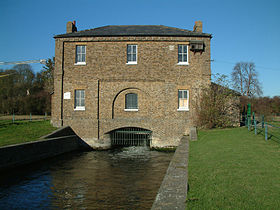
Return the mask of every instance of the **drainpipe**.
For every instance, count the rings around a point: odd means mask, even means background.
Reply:
[[[99,106],[100,98],[100,80],[98,80],[98,94],[97,99],[98,97],[97,106],[97,116],[98,130],[98,141],[100,137],[100,118],[99,120],[100,116],[99,114],[100,110],[100,104]]]
[[[61,127],[63,127],[63,99],[64,101],[63,96],[63,90],[64,74],[64,42],[63,40],[62,49],[62,69],[61,84]]]

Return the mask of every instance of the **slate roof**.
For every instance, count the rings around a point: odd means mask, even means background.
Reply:
[[[53,38],[57,38],[80,37],[98,37],[107,36],[105,37],[112,36],[169,36],[192,37],[212,37],[212,35],[210,34],[198,32],[194,32],[189,30],[172,27],[165,26],[161,25],[110,25],[108,26],[100,27],[92,29],[80,31],[58,35],[57,35]]]

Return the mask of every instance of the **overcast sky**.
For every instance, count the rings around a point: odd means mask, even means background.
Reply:
[[[163,25],[192,30],[195,21],[200,19],[203,23],[203,32],[213,34],[211,45],[212,69],[213,74],[217,73],[230,75],[235,63],[242,61],[247,62],[254,62],[259,73],[259,79],[263,87],[264,96],[271,96],[280,95],[280,0],[234,0],[229,1],[205,0],[136,0],[132,1],[124,0],[81,0],[77,1],[69,0],[42,1],[38,0],[1,0],[0,5],[0,62],[19,61],[51,58],[54,54],[54,35],[66,33],[66,22],[76,20],[78,31],[108,25]],[[39,72],[42,68],[42,64],[33,64],[33,69]],[[12,66],[0,66],[5,69]]]

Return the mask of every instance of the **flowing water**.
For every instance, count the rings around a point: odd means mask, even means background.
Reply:
[[[44,161],[0,175],[0,209],[150,209],[152,205],[173,154],[163,152],[151,151],[146,147],[127,147],[106,151],[96,151],[77,153],[71,153]]]

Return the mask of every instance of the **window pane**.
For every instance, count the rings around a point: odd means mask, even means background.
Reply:
[[[78,54],[79,53],[81,52],[80,47],[81,46],[76,46],[76,50]]]
[[[187,99],[187,91],[185,90],[182,91],[183,95],[182,93],[182,98]]]
[[[136,61],[136,54],[133,54],[133,61],[137,62]]]
[[[182,45],[178,45],[178,52],[181,53],[182,53]]]
[[[182,92],[183,91],[179,90],[178,95],[179,99],[182,98]]]
[[[179,102],[179,106],[180,108],[185,107],[186,109],[187,105],[187,99],[180,99]]]
[[[187,62],[187,55],[185,53],[183,56],[183,62]]]
[[[131,52],[131,45],[128,45],[127,48],[127,53],[130,54]]]
[[[80,98],[80,91],[78,90],[76,90],[76,98]]]
[[[81,57],[81,62],[85,62],[85,54],[82,54]]]
[[[133,53],[136,53],[136,45],[133,45]]]
[[[182,52],[187,53],[187,45],[184,45],[183,49],[185,50]]]
[[[82,97],[80,106],[85,106],[85,99],[83,98]]]
[[[183,62],[182,59],[182,55],[180,53],[178,56],[178,62]]]
[[[84,53],[85,53],[85,46],[81,46],[81,52]]]
[[[127,56],[127,60],[128,62],[131,61],[131,54],[128,54]]]

